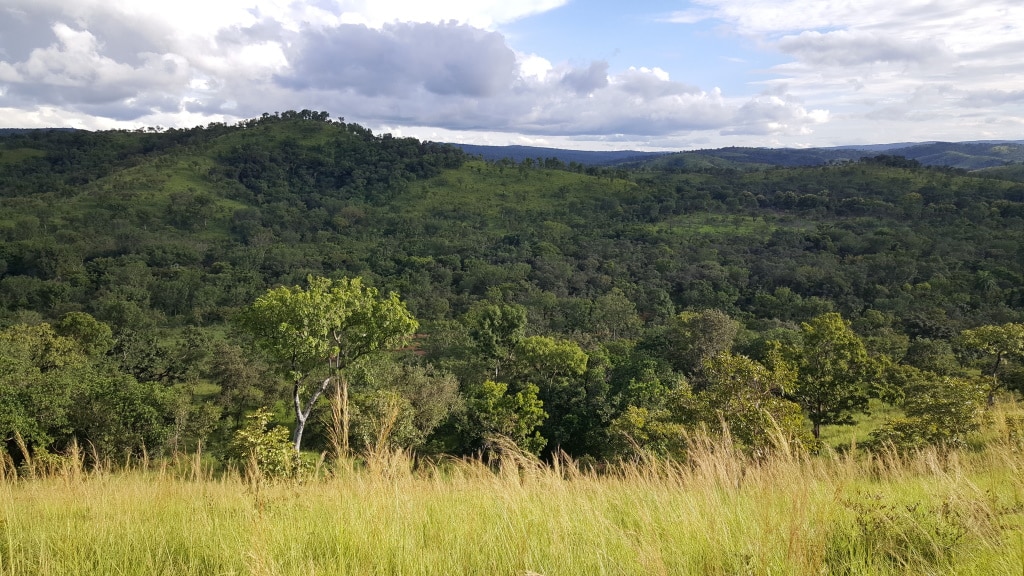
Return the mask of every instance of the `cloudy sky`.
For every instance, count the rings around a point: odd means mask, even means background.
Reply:
[[[136,128],[145,126],[186,127],[292,109],[324,110],[375,130],[433,140],[485,144],[521,144],[586,149],[674,150],[726,146],[816,146],[934,140],[1024,139],[1024,2],[1017,0],[654,0],[639,2],[597,0],[0,0],[0,127]]]

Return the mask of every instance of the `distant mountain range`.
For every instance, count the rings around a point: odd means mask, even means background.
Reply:
[[[541,159],[556,158],[566,163],[575,162],[587,165],[609,165],[646,160],[669,154],[664,152],[646,152],[626,150],[620,151],[588,151],[514,145],[510,146],[497,146],[462,144],[453,144],[469,154],[479,156],[487,160],[498,161],[507,158],[518,163],[526,159]]]
[[[782,148],[730,147],[679,152],[646,152],[631,150],[609,151],[591,151],[525,146],[493,146],[462,144],[453,144],[469,154],[493,161],[509,159],[518,163],[529,158],[533,160],[555,158],[565,163],[575,163],[591,166],[607,166],[628,165],[632,167],[646,166],[662,169],[688,169],[717,168],[748,169],[771,166],[795,167],[800,166],[814,166],[847,161],[856,161],[863,157],[883,154],[903,156],[929,166],[944,166],[968,170],[977,170],[1024,164],[1024,140],[985,140],[962,142],[912,142],[798,149]],[[0,135],[31,131],[35,129],[0,128]],[[68,128],[38,129],[39,130],[74,130]]]
[[[494,161],[507,158],[519,163],[526,159],[541,159],[556,158],[566,163],[575,162],[579,164],[605,166],[625,164],[636,165],[650,164],[662,168],[691,169],[705,167],[730,168],[750,168],[756,166],[812,166],[847,161],[883,154],[902,156],[930,166],[945,166],[970,170],[976,170],[1020,163],[1024,163],[1024,140],[1016,141],[994,141],[901,143],[801,149],[736,147],[690,151],[674,153],[631,151],[586,151],[524,146],[491,146],[454,144],[470,154]]]

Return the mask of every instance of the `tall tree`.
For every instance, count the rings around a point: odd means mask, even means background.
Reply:
[[[806,412],[812,423],[814,437],[819,439],[821,425],[835,424],[844,425],[854,424],[853,414],[867,411],[869,397],[867,387],[871,363],[863,343],[847,322],[837,313],[827,313],[814,318],[811,322],[802,324],[802,347],[796,355],[799,374],[793,398]]]
[[[587,428],[586,420],[591,419],[587,403],[588,390],[584,376],[587,368],[588,356],[576,342],[541,336],[529,336],[519,341],[515,348],[507,373],[509,386],[515,393],[526,389],[534,384],[538,390],[537,394],[550,418],[541,429],[541,433],[553,443],[552,447],[574,444],[574,437]]]
[[[527,322],[527,313],[525,308],[519,305],[480,303],[471,308],[466,317],[466,321],[470,329],[470,334],[480,354],[493,363],[493,377],[498,378],[507,363],[512,357],[515,347],[524,336]]]
[[[296,420],[293,440],[296,451],[300,449],[304,429],[317,400],[326,392],[332,383],[336,386],[341,408],[340,436],[342,452],[347,452],[349,429],[348,384],[341,371],[358,359],[379,350],[396,348],[406,345],[418,324],[395,293],[383,297],[375,288],[364,286],[360,278],[335,280],[319,277],[309,277],[306,291],[299,286],[270,289],[240,316],[240,325],[255,337],[255,344],[265,352],[273,365],[293,382],[293,404]]]

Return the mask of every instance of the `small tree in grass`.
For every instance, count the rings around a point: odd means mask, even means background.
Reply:
[[[268,427],[273,414],[265,408],[261,408],[247,417],[245,425],[234,433],[231,446],[233,455],[242,461],[243,465],[247,467],[252,478],[280,477],[293,475],[296,471],[299,463],[298,454],[292,449],[287,429],[282,426]]]
[[[872,433],[871,446],[892,446],[900,450],[909,450],[931,445],[964,447],[969,434],[979,429],[985,417],[985,403],[987,387],[979,378],[940,377],[920,371],[905,387],[905,398],[901,404],[905,417],[891,419],[879,429]]]
[[[333,432],[340,437],[340,452],[347,453],[349,430],[348,385],[342,371],[356,360],[379,350],[394,349],[406,345],[419,324],[394,293],[382,297],[375,288],[364,286],[359,278],[335,280],[319,277],[309,277],[307,290],[297,286],[274,288],[259,298],[240,317],[240,326],[253,335],[257,346],[267,355],[276,369],[289,377],[293,384],[292,401],[297,423],[292,436],[295,451],[299,451],[305,426],[318,399],[334,384],[340,408],[339,430]]]
[[[990,405],[994,403],[995,395],[1004,385],[1000,378],[1001,372],[1008,360],[1019,360],[1024,358],[1024,323],[1009,323],[1001,325],[988,325],[969,330],[962,331],[957,342],[966,357],[980,358],[982,373],[992,378],[987,398]]]

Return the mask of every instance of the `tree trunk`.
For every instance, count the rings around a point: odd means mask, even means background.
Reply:
[[[305,407],[302,407],[300,396],[300,387],[298,381],[295,385],[293,391],[293,399],[296,418],[296,427],[293,435],[294,445],[296,452],[300,452],[302,435],[307,421],[318,399],[326,390],[332,380],[329,376],[320,385],[313,393]]]
[[[293,401],[296,418],[296,427],[293,433],[293,441],[295,450],[298,454],[300,450],[301,440],[305,425],[306,420],[303,415],[299,393],[299,384],[297,381],[293,389]]]

